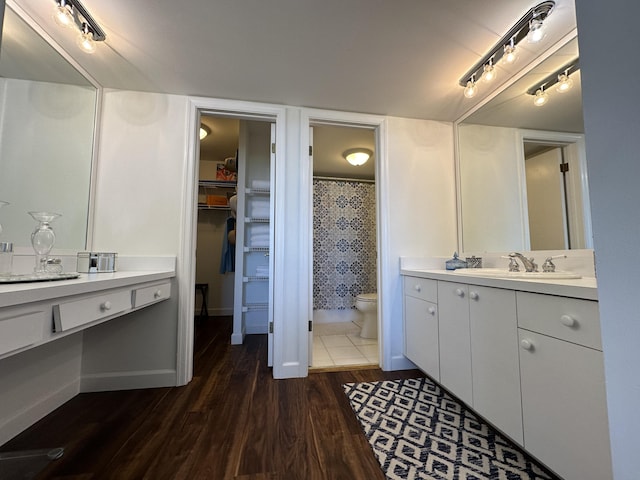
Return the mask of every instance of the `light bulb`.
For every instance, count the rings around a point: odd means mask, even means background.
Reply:
[[[544,37],[546,33],[546,29],[543,21],[535,18],[530,21],[529,27],[529,31],[527,35],[527,41],[530,43],[537,43],[541,41]]]
[[[202,140],[209,135],[210,131],[210,129],[206,126],[201,124],[199,132],[199,136],[200,140]]]
[[[369,158],[369,154],[365,152],[355,152],[346,156],[347,161],[352,165],[357,166],[363,165],[363,164],[367,162]]]
[[[483,73],[481,78],[486,82],[490,82],[494,80],[496,76],[495,66],[493,64],[491,60],[490,59],[489,63],[484,65],[483,69]]]
[[[556,91],[560,93],[564,93],[568,91],[572,88],[573,84],[573,80],[566,74],[568,73],[564,73],[559,75],[558,76],[558,83],[556,87]]]
[[[475,96],[477,92],[477,86],[474,80],[472,79],[468,81],[466,86],[464,90],[464,96],[467,98],[471,98]]]
[[[535,106],[542,106],[546,104],[548,100],[548,95],[546,91],[544,91],[543,87],[540,87],[536,92],[535,94],[534,103]]]
[[[96,48],[95,43],[93,39],[93,35],[89,32],[81,32],[77,40],[77,45],[86,53],[91,54],[95,52]]]
[[[512,44],[506,45],[504,47],[504,53],[502,58],[503,62],[510,64],[515,62],[517,58],[517,54],[515,45],[513,43],[513,39],[511,43]]]
[[[71,8],[69,4],[62,0],[61,0],[54,9],[54,13],[53,17],[56,23],[60,26],[65,28],[74,25],[74,17]]]

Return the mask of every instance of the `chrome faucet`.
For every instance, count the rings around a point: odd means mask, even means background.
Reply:
[[[511,252],[508,256],[513,259],[517,258],[520,259],[524,266],[526,272],[534,272],[538,271],[538,265],[534,261],[533,257],[527,258],[522,254],[515,252]]]

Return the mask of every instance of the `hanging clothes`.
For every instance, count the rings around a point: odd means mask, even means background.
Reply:
[[[235,232],[236,220],[234,217],[228,217],[226,221],[224,234],[222,243],[222,247],[220,267],[220,273],[223,274],[227,272],[235,272],[235,250],[236,252],[235,242],[230,242],[230,233]],[[236,238],[233,234],[231,238]]]

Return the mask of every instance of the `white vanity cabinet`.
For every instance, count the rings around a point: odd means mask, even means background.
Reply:
[[[520,388],[520,376],[518,360],[515,292],[509,290],[457,283],[438,281],[439,334],[441,383],[462,400],[472,407],[489,421],[521,445],[523,439]]]
[[[473,404],[472,390],[471,347],[469,316],[468,285],[449,282],[438,281],[439,336],[440,352],[440,381],[447,389],[469,405]]]
[[[523,438],[520,381],[517,340],[516,301],[515,292],[511,290],[469,285],[469,293],[473,395],[473,407],[488,420],[518,443],[522,444]]]
[[[410,277],[405,277],[404,283],[405,331],[405,355],[422,370],[436,380],[440,379],[439,365],[438,326],[437,281]]]
[[[603,365],[597,302],[517,291],[522,399],[525,448],[566,480],[596,479],[607,480],[612,478]]]

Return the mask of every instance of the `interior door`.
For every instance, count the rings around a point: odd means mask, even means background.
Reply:
[[[311,240],[311,250],[309,256],[309,293],[310,299],[309,303],[308,316],[309,331],[308,336],[308,362],[309,366],[313,366],[313,221],[310,221],[310,228],[309,237]],[[310,166],[309,171],[313,173],[313,127],[309,127],[309,158]],[[311,197],[313,200],[313,183],[311,180],[309,187],[311,190]],[[311,210],[313,216],[313,206]]]
[[[274,272],[275,233],[274,222],[276,221],[274,213],[275,199],[275,188],[276,142],[276,124],[271,122],[270,127],[271,152],[270,157],[270,199],[269,203],[271,223],[270,221],[270,228],[268,260],[269,270],[268,295],[269,300],[268,317],[268,366],[273,367],[274,347],[274,336],[273,332],[274,328],[273,302],[274,294],[274,279],[273,281]]]
[[[531,250],[560,250],[569,248],[564,183],[563,175],[560,167],[562,163],[562,149],[558,147],[525,159],[527,196]]]

